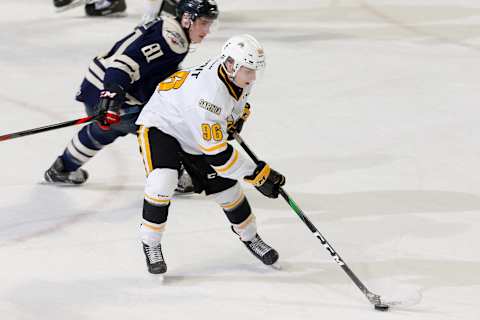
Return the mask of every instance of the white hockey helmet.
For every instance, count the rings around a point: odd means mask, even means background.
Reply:
[[[243,66],[258,71],[266,67],[264,50],[260,43],[252,36],[247,34],[231,37],[224,45],[221,52],[221,57],[224,63],[229,57],[234,61],[233,72],[228,75],[234,78],[241,66]]]

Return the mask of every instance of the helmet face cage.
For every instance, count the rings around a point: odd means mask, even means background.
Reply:
[[[237,36],[230,38],[225,44],[222,49],[222,54],[221,56],[224,63],[230,58],[233,59],[233,72],[228,74],[234,78],[241,66],[258,71],[264,69],[266,65],[264,51],[261,45],[253,36],[245,34],[246,35]]]
[[[216,20],[219,14],[218,7],[215,0],[181,0],[177,5],[176,12],[177,18],[181,19],[184,13],[189,13],[191,21],[195,21],[198,17],[204,17],[209,19]]]

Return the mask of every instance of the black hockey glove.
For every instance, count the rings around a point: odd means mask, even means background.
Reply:
[[[120,111],[121,107],[125,100],[125,94],[123,90],[120,86],[116,85],[109,85],[111,86],[106,86],[104,90],[100,92],[100,99],[97,108],[99,117],[98,121],[102,129],[108,130],[111,124],[120,123]]]
[[[240,133],[243,127],[244,123],[248,118],[250,114],[250,104],[246,103],[244,107],[243,113],[239,119],[237,121],[233,122],[234,121],[227,122],[227,131],[228,135],[227,140],[233,140],[234,138],[233,134],[236,132],[236,133]]]
[[[244,178],[246,181],[254,185],[261,193],[267,197],[272,198],[277,198],[279,194],[280,187],[284,185],[286,180],[284,176],[276,171],[270,168],[269,165],[262,161],[260,161],[252,175],[246,176]]]

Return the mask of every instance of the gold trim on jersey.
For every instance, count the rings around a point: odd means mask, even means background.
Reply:
[[[223,143],[218,144],[208,148],[204,148],[203,146],[199,145],[200,149],[206,153],[212,153],[214,151],[218,151],[216,150],[220,149],[224,148],[223,152],[227,147],[227,142],[223,142]]]
[[[239,157],[238,151],[235,149],[233,154],[229,160],[228,159],[227,163],[222,166],[216,167],[214,167],[216,172],[220,173],[224,173],[228,171],[237,161]]]
[[[230,94],[234,99],[238,101],[242,95],[243,91],[243,89],[234,84],[228,77],[224,66],[221,64],[218,69],[218,75],[220,79],[226,86]]]
[[[149,138],[148,134],[149,132],[149,128],[143,126],[143,125],[139,128],[137,137],[140,148],[140,152],[141,152],[144,165],[147,176],[153,169],[151,154]]]

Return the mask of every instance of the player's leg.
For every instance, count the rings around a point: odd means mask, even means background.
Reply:
[[[46,181],[51,183],[74,184],[82,184],[86,182],[88,178],[88,172],[81,168],[85,163],[96,155],[102,149],[116,140],[121,134],[111,130],[107,132],[101,129],[97,123],[90,123],[82,128],[78,133],[76,133],[61,155],[55,161],[49,169],[45,172],[44,177]]]
[[[265,264],[270,265],[274,263],[278,260],[278,252],[267,244],[262,239],[258,234],[255,216],[252,212],[248,201],[238,181],[221,177],[217,175],[213,168],[208,164],[203,156],[194,156],[186,157],[184,154],[183,159],[185,167],[192,177],[196,188],[201,187],[200,193],[203,189],[207,195],[220,205],[231,225],[232,231],[237,234],[242,242],[252,254]]]
[[[51,183],[74,184],[78,185],[85,183],[89,176],[87,172],[81,167],[91,159],[101,150],[108,145],[112,144],[117,138],[127,135],[129,133],[135,133],[137,127],[134,122],[138,116],[138,109],[136,112],[124,114],[120,123],[112,125],[111,127],[101,127],[96,121],[85,126],[76,133],[67,146],[64,151],[55,161],[49,169],[45,172],[44,177],[46,181]],[[86,105],[86,110],[88,115],[95,115],[97,111],[95,106],[90,105]]]
[[[163,256],[161,242],[163,234],[165,230],[169,209],[171,199],[178,181],[178,171],[180,167],[180,162],[179,153],[181,148],[177,140],[155,128],[148,128],[141,126],[138,132],[138,140],[147,176],[143,203],[142,222],[140,229],[142,243],[147,265],[148,271],[153,274],[161,274],[167,272],[167,266]]]
[[[258,234],[255,216],[252,212],[248,201],[238,181],[235,185],[221,192],[213,194],[212,196],[217,203],[221,206],[227,218],[230,222],[232,231],[239,236],[239,238],[249,251],[262,262],[267,265],[273,265],[279,258],[278,252],[266,243],[263,240]]]

